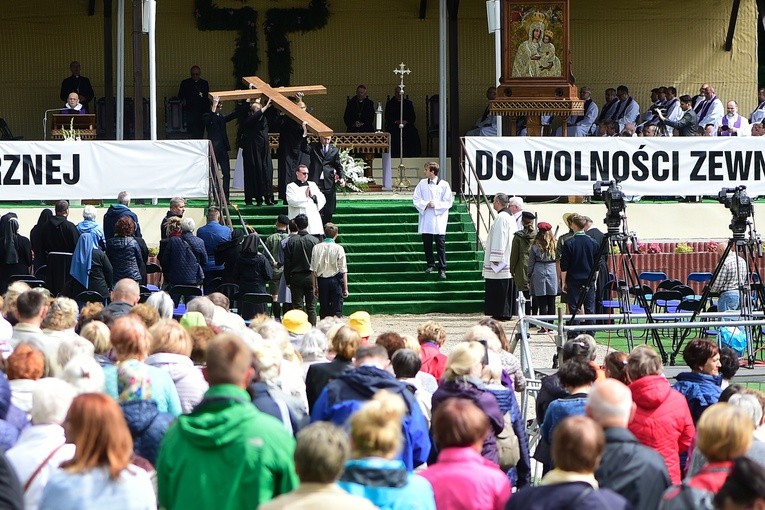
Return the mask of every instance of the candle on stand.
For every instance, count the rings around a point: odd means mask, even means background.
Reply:
[[[378,132],[382,131],[382,126],[383,110],[380,102],[378,102],[378,105],[376,111],[376,116],[375,121],[376,131]]]

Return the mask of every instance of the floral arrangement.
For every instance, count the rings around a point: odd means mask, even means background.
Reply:
[[[62,125],[61,133],[64,141],[81,141],[80,131],[74,128],[73,123],[74,119],[72,118],[70,121],[70,126],[68,130]]]
[[[689,244],[685,243],[681,243],[676,246],[676,247],[674,251],[675,253],[682,254],[693,253],[693,249]]]
[[[710,241],[705,244],[705,251],[710,252],[716,252],[719,247],[720,243],[715,241]]]
[[[149,256],[150,257],[156,257],[158,256],[159,248],[158,246],[152,246],[148,248]]]
[[[648,244],[644,243],[638,243],[638,253],[643,254],[647,253],[652,254],[661,253],[661,248],[659,244],[655,243]]]
[[[336,184],[336,189],[345,193],[350,192],[354,192],[358,193],[367,191],[369,188],[369,183],[374,181],[364,175],[364,171],[368,165],[361,159],[355,158],[351,155],[352,147],[340,150],[339,155],[340,162],[342,166],[345,178],[339,180]]]

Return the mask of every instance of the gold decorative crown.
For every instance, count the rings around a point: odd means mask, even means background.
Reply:
[[[537,22],[545,23],[547,21],[547,17],[542,13],[537,11],[532,14],[528,16],[527,20],[526,20],[529,24]]]

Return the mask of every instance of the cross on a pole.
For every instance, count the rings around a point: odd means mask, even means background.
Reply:
[[[403,98],[404,90],[404,76],[410,74],[411,70],[407,68],[403,62],[393,71],[395,75],[396,74],[400,75],[400,94]]]
[[[321,85],[282,87],[272,87],[256,76],[243,77],[243,82],[253,88],[241,90],[214,92],[209,93],[210,98],[218,97],[222,100],[226,99],[233,100],[258,98],[264,95],[270,99],[276,106],[291,118],[300,124],[306,121],[308,130],[320,136],[329,136],[333,135],[333,130],[289,100],[287,96],[294,95],[300,92],[306,95],[326,94],[326,88]]]

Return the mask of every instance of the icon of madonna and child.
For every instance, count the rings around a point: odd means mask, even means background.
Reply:
[[[523,27],[528,27],[528,39],[521,42],[515,54],[512,70],[512,77],[558,77],[562,76],[561,60],[556,53],[556,49],[553,41],[555,36],[551,28],[556,17],[551,20],[545,13],[538,12],[528,12],[520,21],[519,31],[523,30]],[[558,23],[555,29],[562,28],[562,24]],[[525,32],[524,30],[519,36],[524,38]]]

